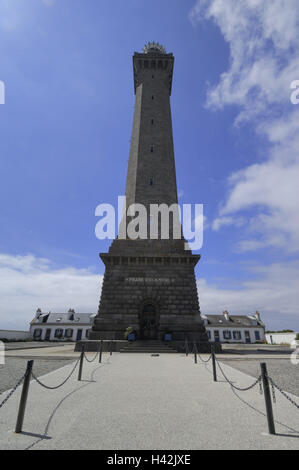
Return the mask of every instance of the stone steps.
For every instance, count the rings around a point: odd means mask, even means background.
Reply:
[[[168,353],[177,353],[177,351],[173,349],[167,348],[163,349],[151,348],[123,348],[119,350],[122,353],[145,353],[150,354],[155,353],[159,354]]]
[[[125,353],[149,353],[147,354],[154,353],[158,354],[169,353],[177,353],[177,350],[167,345],[160,341],[147,341],[143,342],[141,341],[136,341],[136,342],[128,344],[128,345],[120,349],[120,352]]]

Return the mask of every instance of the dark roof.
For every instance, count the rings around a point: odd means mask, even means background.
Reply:
[[[208,325],[214,326],[240,327],[249,327],[264,326],[263,322],[258,320],[254,316],[238,315],[229,315],[229,320],[227,320],[223,314],[221,315],[203,315],[203,317],[207,317]]]

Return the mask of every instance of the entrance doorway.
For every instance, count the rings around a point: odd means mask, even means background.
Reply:
[[[148,340],[158,339],[158,316],[155,305],[151,303],[146,303],[143,307],[140,318],[140,333],[141,339]]]
[[[250,332],[249,331],[245,331],[245,342],[248,344],[252,343],[251,342],[250,336]]]
[[[45,341],[49,341],[50,339],[51,333],[51,329],[47,329],[46,332],[45,337]]]

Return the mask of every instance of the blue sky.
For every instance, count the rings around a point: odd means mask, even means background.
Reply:
[[[97,240],[94,233],[96,206],[103,202],[116,204],[118,195],[124,194],[134,102],[132,59],[133,51],[141,51],[146,41],[157,40],[175,55],[172,107],[176,164],[180,203],[203,203],[206,220],[202,258],[196,271],[202,313],[219,313],[226,309],[233,314],[251,314],[258,308],[269,329],[290,328],[299,331],[298,300],[299,249],[298,182],[299,173],[298,137],[299,108],[290,103],[290,82],[299,78],[298,29],[299,7],[295,1],[213,0],[127,0],[0,0],[0,78],[6,86],[6,104],[0,106],[1,203],[0,260],[0,328],[26,328],[36,308],[66,311],[70,306],[79,311],[97,311],[103,267],[97,253],[107,251],[110,242]]]

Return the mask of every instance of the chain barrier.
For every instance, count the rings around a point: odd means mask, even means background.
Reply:
[[[270,382],[272,386],[272,390],[274,390],[276,388],[290,403],[298,409],[299,409],[299,405],[290,397],[275,383],[271,377],[268,377],[268,379]],[[276,402],[276,397],[275,400]]]
[[[259,386],[259,391],[260,395],[263,395],[264,392],[263,391],[262,379],[260,375]]]
[[[40,386],[44,387],[44,388],[52,390],[57,389],[64,385],[67,382],[74,372],[79,362],[80,358],[78,358],[78,359],[70,374],[67,377],[60,385],[52,387],[44,384],[38,379],[32,371],[32,376]]]
[[[211,360],[212,356],[212,353],[209,357],[208,360],[204,360],[198,352],[198,355],[200,359],[203,363],[207,363]]]
[[[243,388],[238,387],[233,384],[227,377],[224,372],[217,358],[216,357],[216,361],[219,368],[222,374],[225,379],[231,386],[233,388],[239,391],[248,391],[252,389],[261,382],[262,376],[260,375],[254,383],[247,387]]]
[[[0,410],[4,405],[6,403],[16,390],[23,381],[25,376],[25,374],[24,374],[17,383],[12,389],[2,402],[0,404]]]
[[[91,363],[95,361],[95,360],[98,356],[99,355],[99,351],[98,351],[93,359],[91,359],[91,360],[87,358],[86,354],[84,351],[84,356],[87,362]]]

